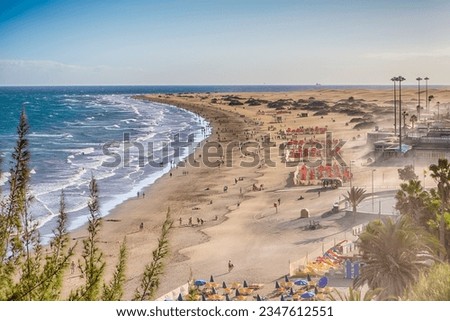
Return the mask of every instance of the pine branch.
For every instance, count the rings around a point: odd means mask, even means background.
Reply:
[[[119,260],[116,266],[115,272],[114,273],[113,278],[107,286],[106,282],[103,286],[103,290],[102,299],[104,301],[118,301],[122,299],[123,293],[123,286],[125,282],[125,273],[127,252],[126,247],[126,241],[125,239],[121,246],[119,252]]]
[[[167,215],[162,227],[160,238],[158,240],[158,246],[153,252],[153,259],[151,263],[146,266],[141,282],[140,287],[135,291],[134,300],[138,301],[151,300],[154,296],[159,286],[159,279],[163,272],[163,259],[167,256],[168,252],[168,235],[173,222],[170,216],[170,209],[168,209]]]
[[[46,262],[44,266],[43,271],[40,277],[41,281],[38,286],[39,288],[39,300],[58,300],[62,286],[63,276],[69,265],[69,261],[72,256],[76,245],[69,247],[69,238],[66,226],[67,226],[67,216],[65,204],[65,198],[64,191],[61,191],[60,206],[57,227],[53,230],[54,236],[50,243],[51,254],[46,257]]]
[[[1,248],[1,257],[6,257],[9,252],[10,256],[6,259],[17,262],[23,250],[20,238],[23,227],[22,223],[24,214],[27,209],[28,190],[28,186],[30,175],[29,163],[30,159],[29,147],[29,143],[26,137],[28,133],[29,129],[27,118],[24,109],[21,114],[19,124],[17,128],[18,137],[14,151],[12,155],[13,161],[13,166],[11,170],[11,175],[9,181],[10,191],[4,214],[5,214],[5,228],[2,232],[6,233],[7,238]]]
[[[101,225],[101,219],[99,211],[99,197],[97,181],[92,176],[90,184],[90,198],[88,205],[90,216],[88,226],[88,235],[87,239],[83,240],[83,246],[82,261],[79,261],[78,265],[81,272],[85,279],[85,284],[70,294],[69,300],[84,300],[91,301],[98,300],[102,278],[106,265],[103,258],[103,254],[98,245],[98,235]]]

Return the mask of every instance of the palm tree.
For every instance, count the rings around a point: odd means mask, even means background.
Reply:
[[[356,218],[357,206],[367,197],[366,190],[362,188],[354,187],[353,187],[347,192],[348,193],[343,195],[344,199],[349,202],[352,207],[353,217],[354,221]]]
[[[437,164],[432,164],[429,168],[431,172],[430,176],[437,182],[437,190],[441,203],[440,213],[439,232],[439,237],[441,245],[444,249],[447,249],[446,242],[446,226],[445,213],[448,212],[449,207],[450,179],[450,165],[448,159],[439,159]],[[443,251],[441,254],[441,259],[445,259],[445,254]]]
[[[372,290],[382,288],[379,298],[384,299],[397,298],[401,296],[407,288],[416,282],[422,272],[429,268],[431,259],[433,262],[436,258],[432,249],[434,239],[421,228],[412,222],[408,216],[402,216],[396,221],[389,219],[384,222],[380,221],[371,222],[360,236],[358,241],[363,263],[360,276],[355,281],[355,286],[360,287],[367,283]]]
[[[419,223],[422,227],[426,227],[429,220],[433,218],[433,213],[430,208],[430,204],[431,200],[429,193],[425,190],[423,188],[419,180],[411,180],[407,183],[401,183],[400,188],[395,197],[397,201],[395,207],[403,215],[410,216],[413,220]]]
[[[412,115],[410,118],[410,121],[412,125],[412,128],[414,128],[414,124],[416,123],[418,119],[416,115]]]

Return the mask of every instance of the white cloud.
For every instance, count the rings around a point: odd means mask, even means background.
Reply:
[[[374,59],[397,60],[409,59],[422,58],[450,58],[450,47],[445,48],[437,48],[428,50],[418,51],[406,51],[398,52],[400,51],[393,52],[389,52],[369,53],[364,55],[365,58]]]
[[[0,68],[37,68],[48,69],[71,70],[85,70],[89,68],[82,66],[78,65],[66,64],[54,61],[48,60],[14,60],[0,59]]]
[[[136,75],[141,71],[132,68],[122,67],[115,68],[106,65],[88,66],[68,64],[50,60],[16,60],[0,59],[0,85],[43,85],[88,84],[105,84],[120,83],[122,79],[124,83],[132,81],[131,75]]]

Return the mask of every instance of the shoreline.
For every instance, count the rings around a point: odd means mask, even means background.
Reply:
[[[148,260],[144,260],[139,264],[140,275],[144,270],[145,264],[149,263],[151,259],[151,253],[156,245],[156,239],[159,237],[160,227],[165,217],[167,210],[170,206],[165,206],[164,202],[158,202],[158,209],[154,208],[152,217],[147,217],[142,210],[142,203],[148,203],[150,198],[161,192],[161,185],[166,187],[171,184],[170,172],[174,178],[182,175],[183,168],[172,168],[167,172],[158,177],[152,184],[142,189],[146,196],[145,200],[131,197],[114,207],[107,215],[103,216],[103,225],[100,233],[101,243],[109,245],[102,249],[107,256],[115,255],[113,249],[118,250],[121,240],[116,239],[105,241],[111,234],[116,235],[113,231],[118,230],[122,231],[126,229],[127,245],[132,252],[134,248],[142,247],[142,243],[149,242],[148,254],[139,249],[138,254],[147,254]],[[208,122],[211,129],[211,134],[201,141],[195,144],[194,151],[185,157],[184,160],[195,158],[201,150],[201,145],[210,138],[214,140],[215,136],[214,130],[218,127],[214,117],[223,117],[227,112],[214,110],[206,112],[206,115],[202,115],[204,108],[189,104],[183,105],[177,105],[171,104],[163,100],[159,100],[155,97],[149,98],[139,95],[133,97],[136,99],[142,99],[170,105],[193,113]],[[78,241],[84,238],[87,233],[87,222],[81,226],[69,232],[71,240]],[[170,208],[172,218],[175,226],[179,225],[177,219],[183,206],[178,203],[178,206]],[[184,243],[184,245],[195,245],[207,241],[206,234],[199,230],[201,237],[188,243]],[[132,281],[133,286],[127,286],[128,290],[124,291],[129,294],[137,287],[136,276],[134,276],[126,282]],[[139,225],[142,220],[144,223],[144,233],[149,232],[144,241],[140,236]],[[184,260],[183,255],[171,249],[171,254],[176,256],[178,260]],[[219,224],[226,219],[227,210],[222,214],[220,219],[214,222]],[[113,263],[107,265],[106,275],[113,267]],[[119,223],[122,225],[123,220],[127,221],[126,226],[113,226]],[[126,214],[138,210],[138,215],[132,215]],[[77,280],[72,279],[72,285]],[[168,196],[171,193],[163,193]],[[212,221],[210,217],[209,221],[210,225]],[[191,176],[191,172],[186,177]],[[81,242],[77,242],[79,247]],[[79,256],[75,256],[75,261]]]
[[[101,215],[103,219],[107,219],[114,209],[125,202],[135,199],[137,194],[143,192],[160,178],[170,172],[172,164],[184,161],[190,154],[194,152],[198,145],[210,135],[209,122],[204,118],[188,110],[167,104],[163,104],[162,109],[171,109],[182,110],[192,118],[192,130],[187,133],[194,135],[194,140],[187,145],[178,150],[178,154],[167,156],[164,157],[164,163],[161,167],[159,163],[150,163],[150,159],[143,164],[147,167],[153,167],[143,178],[131,185],[129,189],[118,192],[108,191],[100,194],[100,199],[102,207]],[[69,211],[68,214],[71,219],[67,228],[70,233],[80,229],[86,228],[88,216],[87,213],[88,209],[87,202],[76,208]],[[39,201],[47,210],[50,214],[38,218],[42,244],[45,245],[50,241],[53,236],[53,231],[54,226],[46,226],[46,224],[56,219],[55,212],[50,210],[45,203]],[[98,179],[99,187],[103,191],[103,187],[107,187],[109,182],[97,177],[98,172],[95,170],[90,170],[94,172],[94,177]],[[143,98],[139,99],[137,95],[129,95],[128,98],[142,102]],[[121,167],[124,163],[121,163],[117,166]],[[89,184],[86,183],[86,190]],[[6,174],[4,179],[7,179]]]
[[[375,217],[362,215],[356,221],[342,213],[330,216],[323,216],[348,188],[348,184],[337,190],[325,190],[317,196],[318,186],[290,186],[293,168],[279,162],[275,168],[265,164],[261,166],[243,167],[241,163],[249,158],[240,153],[239,148],[225,149],[232,160],[221,167],[191,166],[200,162],[201,147],[190,155],[188,167],[171,169],[172,177],[166,174],[160,178],[145,191],[146,199],[131,199],[118,206],[105,220],[100,234],[101,246],[107,260],[106,276],[111,275],[120,243],[126,235],[129,254],[124,298],[129,299],[138,285],[145,266],[150,261],[168,206],[175,224],[169,235],[170,252],[156,297],[159,297],[185,283],[191,278],[208,278],[211,274],[220,282],[246,281],[253,283],[269,284],[289,272],[289,263],[315,250],[325,243],[344,237],[354,225],[366,222]],[[366,156],[364,135],[367,130],[358,130],[345,126],[353,116],[335,112],[324,115],[311,115],[306,118],[299,118],[293,113],[285,113],[283,124],[273,122],[273,110],[264,106],[229,106],[227,102],[215,104],[208,102],[212,98],[220,98],[221,93],[208,94],[193,94],[191,98],[172,95],[146,95],[147,99],[187,109],[207,119],[213,130],[207,141],[214,142],[245,141],[249,139],[259,140],[264,134],[273,136],[277,146],[283,141],[277,138],[272,128],[281,128],[327,124],[337,138],[347,138],[348,142],[344,149],[344,159],[354,161],[354,185],[370,189],[370,181],[365,172],[372,170],[363,162]],[[391,97],[390,91],[375,91],[359,90],[325,91],[282,93],[234,93],[233,96],[254,97],[265,100],[299,98],[305,99],[314,94],[316,98],[335,102],[350,96],[376,102],[388,101]],[[375,183],[375,191],[382,191],[384,185],[398,186],[397,165],[379,167]],[[306,221],[299,220],[299,211],[302,207],[311,210],[311,219],[318,220],[323,228],[313,231],[304,231]],[[279,161],[278,149],[274,148],[260,157]],[[79,239],[86,235],[85,229],[80,229],[70,236]],[[228,273],[227,261],[231,259],[236,267]],[[68,283],[77,284],[79,278],[71,276]],[[252,190],[253,184],[264,187],[262,191]],[[273,204],[278,201],[281,205],[275,211]],[[204,220],[204,225],[197,224],[197,218]],[[192,227],[187,223],[190,217],[193,221]],[[140,231],[139,226],[143,221],[145,227]],[[298,195],[304,196],[304,200],[298,201]],[[408,95],[414,96],[412,89]]]

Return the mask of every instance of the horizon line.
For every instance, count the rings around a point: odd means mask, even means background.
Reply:
[[[38,84],[0,84],[0,88],[3,87],[111,87],[115,86],[130,87],[215,87],[232,87],[236,86],[255,87],[297,87],[301,86],[318,87],[328,87],[332,86],[337,87],[344,87],[349,86],[353,87],[362,86],[381,86],[390,87],[393,85],[388,83],[384,84],[323,84],[318,83],[314,84]],[[427,87],[439,87],[450,86],[450,84],[432,84]],[[405,84],[401,87],[417,87],[417,84]]]

